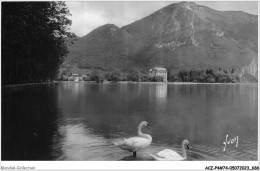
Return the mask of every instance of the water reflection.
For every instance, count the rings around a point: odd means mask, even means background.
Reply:
[[[156,92],[155,90],[156,94],[156,99],[159,104],[164,104],[166,102],[167,98],[167,84],[163,84],[165,83],[161,84],[156,84]]]
[[[181,153],[180,145],[183,139],[188,139],[192,147],[187,153],[189,160],[257,160],[257,124],[257,85],[221,84],[212,85],[200,84],[192,84],[178,85],[159,83],[153,84],[149,83],[109,84],[93,84],[68,82],[53,86],[48,85],[38,86],[29,89],[9,90],[3,91],[2,112],[3,127],[2,159],[23,160],[112,160],[153,160],[147,153],[155,153],[160,150],[169,148]],[[153,141],[150,147],[137,153],[137,158],[132,158],[132,154],[113,146],[112,141],[136,135],[137,125],[142,120],[148,121],[151,125],[151,130],[143,129],[144,133],[152,134]],[[239,146],[228,145],[225,152],[223,151],[225,138],[227,134],[231,137],[239,136]]]
[[[105,145],[106,140],[100,136],[94,135],[91,129],[86,129],[84,124],[83,120],[79,119],[73,120],[69,120],[59,125],[59,129],[57,133],[57,134],[62,135],[63,139],[59,143],[54,145],[53,147],[54,147],[53,151],[57,151],[57,149],[61,149],[61,151],[60,156],[57,156],[57,160],[91,160],[97,152],[96,150],[94,151],[93,149],[102,149],[103,152],[105,152],[103,148],[101,147]],[[92,148],[92,150],[87,150],[91,148]]]
[[[1,114],[2,120],[2,130],[1,134],[2,136],[1,147],[2,151],[1,152],[2,160],[53,160],[56,156],[52,156],[50,144],[52,144],[54,134],[58,127],[55,122],[58,118],[59,113],[59,109],[57,107],[57,86],[48,85],[50,86],[42,85],[35,85],[31,86],[27,86],[22,88],[2,88],[2,110]]]
[[[226,160],[230,160],[234,159],[233,153],[240,153],[243,147],[235,149],[229,147],[229,152],[223,154],[223,144],[226,134],[233,136],[239,136],[241,141],[249,139],[254,142],[257,134],[257,124],[254,120],[257,116],[257,96],[252,94],[257,93],[257,88],[237,85],[179,85],[157,84],[112,84],[100,85],[94,84],[80,87],[77,92],[81,91],[80,98],[72,100],[67,98],[71,93],[65,94],[61,88],[60,93],[63,97],[60,103],[60,108],[63,109],[63,116],[67,119],[82,117],[85,123],[88,127],[87,131],[85,130],[84,136],[90,136],[91,140],[103,141],[109,140],[108,147],[114,148],[111,144],[111,140],[131,136],[136,134],[136,126],[140,120],[148,120],[152,125],[152,129],[149,133],[153,135],[153,144],[148,150],[148,152],[156,152],[156,150],[160,150],[162,146],[176,148],[185,137],[193,143],[195,148],[189,154],[196,158],[191,158],[190,160]],[[133,158],[126,152],[114,149],[116,154],[124,155],[120,158],[114,158],[110,156],[96,157],[92,155],[95,159],[104,160],[133,160]],[[151,158],[142,152],[140,157],[134,160],[151,160]],[[239,124],[243,119],[244,123],[246,118],[250,120],[244,127]],[[251,144],[251,151],[257,148],[257,143]],[[245,98],[255,103],[245,103]],[[256,158],[256,153],[248,159]],[[72,112],[70,109],[70,105],[74,106]],[[73,116],[67,113],[74,112]],[[212,153],[213,157],[206,156]],[[82,125],[77,128],[83,128]],[[91,160],[90,156],[87,160]],[[250,113],[249,116],[245,113]],[[89,128],[92,128],[90,133]],[[85,142],[88,142],[88,137]],[[100,137],[105,138],[101,140]],[[78,114],[75,114],[76,110]]]

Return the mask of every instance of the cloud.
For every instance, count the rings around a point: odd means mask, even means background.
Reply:
[[[94,29],[104,24],[105,23],[109,22],[106,18],[102,16],[102,11],[94,10],[89,9],[88,4],[84,2],[66,2],[72,16],[68,18],[72,19],[72,23],[71,30],[79,36],[81,36],[85,35]]]
[[[154,12],[159,9],[172,3],[173,2],[137,2],[139,1],[125,2],[121,1],[117,2],[107,1],[103,2],[97,1],[87,2],[67,1],[66,3],[72,15],[70,18],[72,22],[71,30],[79,36],[83,36],[85,35],[94,29],[100,26],[108,23],[117,25],[119,27],[129,24],[146,16]]]
[[[137,20],[139,20],[166,6],[173,3],[172,1],[163,2],[161,1],[129,1],[131,2],[123,1],[90,1],[67,1],[66,3],[72,15],[70,18],[72,21],[71,31],[79,36],[83,36],[87,34],[96,28],[103,25],[108,23],[117,25],[119,27],[129,24]],[[257,2],[247,2],[243,1],[239,2],[233,1],[200,1],[195,3],[202,5],[205,5],[217,10],[224,11],[228,11],[232,10],[239,11],[244,11],[253,14],[257,14]]]
[[[77,33],[75,34],[82,36],[82,35],[86,35],[87,33],[100,26],[109,22],[109,20],[105,18],[99,13],[95,12],[90,12],[87,11],[74,15],[74,17],[72,17],[72,23],[71,30],[75,32]]]

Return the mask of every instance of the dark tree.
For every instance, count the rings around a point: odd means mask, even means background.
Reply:
[[[111,81],[120,81],[121,79],[121,74],[120,70],[116,69],[112,71],[111,76]]]
[[[183,69],[179,71],[179,73],[178,77],[181,82],[190,82],[190,71],[188,70]]]
[[[2,2],[2,84],[13,84],[31,82],[37,82],[49,80],[55,78],[59,67],[68,53],[66,43],[75,35],[69,31],[69,27],[72,21],[67,18],[70,14],[65,2]]]
[[[178,70],[173,69],[169,71],[167,75],[168,78],[166,79],[170,82],[178,82],[178,78],[179,72]]]
[[[232,75],[235,71],[233,67],[232,66],[231,73]]]
[[[144,82],[148,82],[149,81],[149,77],[147,75],[143,74],[142,73],[142,77],[141,75],[140,81]]]
[[[100,82],[104,82],[103,81],[105,77],[102,72],[101,72],[98,70],[93,70],[91,74],[91,76],[90,76],[92,81]]]
[[[111,81],[111,72],[107,72],[104,74],[104,78],[109,81]]]
[[[214,77],[210,74],[209,73],[206,77],[207,84],[208,83],[215,83],[215,81]]]
[[[127,80],[132,81],[136,81],[136,82],[140,81],[141,75],[140,71],[137,69],[133,69],[129,72],[131,73],[128,73],[127,78]]]
[[[163,77],[161,76],[155,76],[153,79],[153,81],[158,82],[163,82]]]
[[[210,74],[210,75],[214,76],[214,71],[212,69],[208,69],[207,71],[206,69],[206,74]]]

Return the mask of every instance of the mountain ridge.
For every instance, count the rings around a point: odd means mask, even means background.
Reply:
[[[88,34],[82,37],[73,45],[68,47],[70,52],[62,67],[67,68],[72,67],[82,69],[90,69],[94,68],[107,71],[117,68],[123,71],[133,68],[145,70],[155,66],[161,66],[165,67],[169,70],[179,70],[182,68],[235,68],[239,70],[248,65],[257,58],[258,48],[257,44],[258,42],[257,35],[258,33],[257,16],[242,12],[218,11],[205,6],[198,5],[194,3],[181,2],[169,5],[141,19],[120,28],[113,24],[106,24],[95,29]]]

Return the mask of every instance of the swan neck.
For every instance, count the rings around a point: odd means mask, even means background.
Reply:
[[[140,124],[138,126],[137,132],[138,136],[142,136],[141,137],[144,135],[141,131],[141,130],[143,126],[144,125]]]
[[[187,156],[185,148],[185,143],[182,143],[182,147],[183,157],[185,159],[187,159]]]
[[[139,126],[138,124],[138,133],[137,131],[138,136],[145,138],[146,138],[151,141],[152,141],[152,137],[148,134],[143,134],[141,130],[143,126],[141,123]]]

